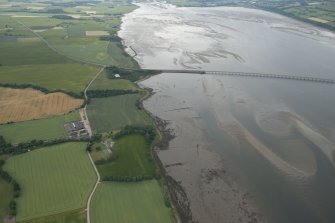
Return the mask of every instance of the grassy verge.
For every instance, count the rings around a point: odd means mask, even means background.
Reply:
[[[119,222],[136,223],[140,222],[153,223],[168,223],[172,222],[170,209],[165,206],[161,190],[159,184],[154,179],[149,181],[145,181],[134,183],[101,183],[97,189],[96,193],[92,201],[91,215],[92,217],[92,223],[100,223]]]
[[[65,143],[54,146],[43,148],[19,155],[13,157],[8,160],[3,168],[8,171],[11,176],[18,181],[22,189],[21,195],[17,200],[18,210],[17,221],[24,221],[61,213],[82,208],[86,205],[87,198],[95,182],[96,176],[86,153],[86,143]]]
[[[35,139],[38,140],[49,140],[61,138],[65,138],[65,130],[63,125],[67,122],[73,121],[80,120],[79,111],[75,111],[68,114],[62,116],[58,116],[45,119],[36,120],[14,123],[10,124],[0,125],[0,134],[4,137],[7,142],[12,143],[16,143],[27,142]]]

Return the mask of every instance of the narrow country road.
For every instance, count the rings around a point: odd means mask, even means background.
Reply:
[[[87,106],[88,97],[87,96],[87,91],[91,85],[101,73],[102,73],[106,66],[103,66],[93,78],[87,86],[84,91],[84,96],[86,101],[85,106],[82,110],[84,114],[81,114],[81,117],[85,116],[85,119],[82,118],[82,119],[84,123],[85,127],[87,127],[87,130],[91,138],[92,134],[92,132],[87,114],[86,110]],[[98,185],[100,182],[100,175],[92,158],[89,152],[87,152],[88,156],[93,167],[97,176],[97,180],[89,196],[87,203],[86,211],[87,217],[87,223],[90,223],[90,206],[92,198],[96,190]]]

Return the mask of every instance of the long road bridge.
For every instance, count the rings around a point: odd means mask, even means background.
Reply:
[[[232,76],[249,77],[268,78],[281,79],[296,80],[301,81],[305,81],[322,83],[335,84],[335,79],[322,78],[309,76],[295,75],[272,74],[258,73],[237,72],[223,71],[215,71],[195,70],[150,70],[165,73],[192,73],[199,74],[220,75]]]

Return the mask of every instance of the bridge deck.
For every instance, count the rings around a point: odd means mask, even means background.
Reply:
[[[335,79],[331,79],[315,77],[308,76],[294,75],[273,74],[257,73],[238,72],[220,71],[215,71],[195,70],[152,70],[154,71],[158,71],[164,73],[192,73],[199,74],[220,75],[234,76],[249,77],[269,78],[282,79],[294,80],[305,81],[322,83],[335,84]]]

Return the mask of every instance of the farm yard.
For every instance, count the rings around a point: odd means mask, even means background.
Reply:
[[[144,125],[149,122],[149,118],[143,111],[139,110],[136,106],[137,101],[140,96],[136,94],[127,94],[129,95],[124,95],[102,98],[95,98],[91,99],[87,107],[87,114],[93,131],[98,133],[107,132],[117,129],[121,128],[127,125]]]
[[[22,189],[21,196],[17,199],[18,207],[17,221],[20,222],[76,210],[84,208],[89,194],[95,182],[96,178],[94,171],[85,151],[86,143],[65,143],[36,150],[10,158],[5,164],[4,169],[10,173],[18,182]]]
[[[0,123],[16,122],[21,121],[44,118],[57,115],[61,115],[67,113],[80,107],[83,103],[83,99],[75,99],[63,93],[55,93],[45,94],[39,91],[32,89],[21,89],[1,88],[0,86]]]
[[[104,182],[99,185],[92,201],[91,216],[91,223],[103,223],[118,222],[137,223],[141,222],[150,223],[171,223],[172,222],[171,212],[169,208],[165,206],[161,188],[156,180],[148,180],[150,181],[145,181],[133,183]]]
[[[64,124],[71,121],[75,121],[80,120],[79,111],[74,111],[65,115],[57,116],[49,118],[36,120],[19,122],[15,123],[7,124],[0,125],[0,134],[10,143],[18,143],[27,142],[33,140],[50,140],[54,139],[65,138],[66,135],[64,127]]]
[[[151,157],[150,148],[145,140],[144,136],[138,135],[129,135],[121,138],[116,141],[112,148],[114,160],[107,162],[103,162],[102,164],[98,164],[97,167],[102,178],[103,179],[108,176],[119,177],[140,177],[145,176],[150,177],[154,177],[156,168],[154,162],[154,161]]]

